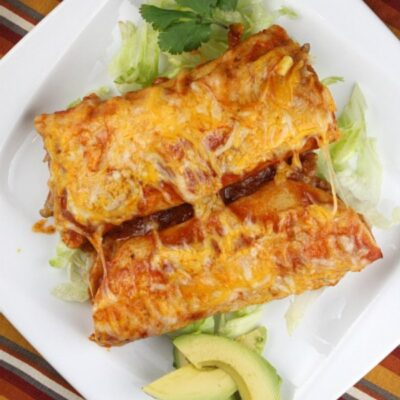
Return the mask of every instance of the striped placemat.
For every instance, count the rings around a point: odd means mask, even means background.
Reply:
[[[24,338],[7,320],[4,316],[0,314],[0,400],[83,400],[78,392],[65,381],[52,367]],[[60,0],[0,0],[0,58],[5,54],[50,11],[62,1]],[[346,392],[339,400],[400,400],[400,347],[398,347],[360,381]],[[364,0],[381,18],[400,39],[400,0]]]
[[[46,15],[56,6],[62,1],[60,0],[0,0],[0,58],[5,54],[28,32]]]

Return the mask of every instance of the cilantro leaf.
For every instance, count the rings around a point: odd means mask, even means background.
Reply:
[[[198,48],[203,43],[209,41],[211,34],[211,25],[208,23],[201,23],[194,21],[189,21],[174,25],[171,26],[165,30],[159,33],[159,45],[162,50],[174,54],[178,54],[187,51],[191,51]]]
[[[144,20],[152,25],[154,29],[162,31],[166,29],[175,24],[181,23],[186,21],[195,20],[197,15],[192,12],[168,9],[164,9],[154,6],[145,4],[140,7],[140,12]]]
[[[238,0],[218,0],[217,5],[217,7],[225,11],[232,11],[236,10],[237,4],[238,4]]]
[[[211,14],[211,9],[215,7],[216,7],[218,0],[175,0],[178,5],[183,7],[187,7],[198,13],[203,16],[210,16]]]

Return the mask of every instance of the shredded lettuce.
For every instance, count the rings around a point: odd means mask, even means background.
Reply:
[[[292,298],[288,308],[285,314],[286,326],[289,335],[292,335],[295,330],[305,315],[310,306],[317,300],[323,291],[323,289],[318,290],[305,292]]]
[[[264,0],[239,0],[237,6],[238,20],[227,18],[226,23],[233,23],[238,22],[243,24],[245,29],[244,32],[245,37],[258,32],[269,27],[279,18],[285,16],[292,19],[299,17],[295,10],[289,7],[281,7],[280,9],[271,11],[266,8]]]
[[[255,306],[250,306],[234,312],[218,314],[213,317],[209,317],[205,319],[197,321],[182,328],[168,334],[169,337],[174,338],[185,334],[198,333],[213,333],[231,338],[235,338],[248,332],[259,326],[262,316],[262,306],[257,305]]]
[[[138,27],[129,21],[123,22],[122,20],[119,24],[121,39],[121,47],[110,65],[110,73],[120,92],[125,92],[138,89],[150,85],[158,75],[159,59],[160,52],[157,41],[157,34],[149,24],[143,24]]]
[[[225,336],[231,338],[235,338],[241,335],[245,334],[259,326],[261,321],[263,312],[261,307],[259,306],[250,311],[243,313],[242,312],[232,313],[225,314],[225,321],[220,327],[217,333],[220,335]]]
[[[82,102],[82,98],[80,97],[72,101],[67,105],[67,109],[73,108],[78,105]]]
[[[170,338],[174,338],[182,335],[196,333],[213,333],[214,329],[214,321],[213,317],[208,317],[210,318],[203,319],[190,324],[182,328],[167,334]]]
[[[297,12],[292,8],[291,7],[283,6],[275,13],[277,13],[277,17],[284,16],[286,16],[291,19],[297,19],[299,16]]]
[[[244,37],[258,32],[270,26],[280,17],[284,16],[296,19],[297,15],[294,10],[288,7],[283,7],[278,10],[272,11],[267,10],[263,0],[239,0],[235,11],[228,11],[217,7],[213,12],[212,19],[222,26],[213,25],[210,40],[205,43],[197,50],[190,52],[175,55],[160,51],[158,44],[158,34],[147,22],[137,26],[128,21],[119,23],[121,38],[121,47],[110,65],[110,73],[113,78],[118,90],[123,93],[149,86],[159,76],[173,78],[184,69],[191,69],[199,64],[216,58],[225,52],[228,48],[227,31],[223,26],[228,26],[234,23],[241,23],[244,27]],[[147,3],[160,7],[177,10],[185,9],[172,0],[154,0]]]
[[[200,54],[184,53],[178,55],[174,55],[167,53],[163,53],[163,59],[165,60],[164,67],[161,71],[161,75],[168,78],[174,78],[178,73],[184,69],[192,69],[201,62],[201,58]]]
[[[100,97],[103,100],[107,99],[110,94],[110,88],[106,86],[102,86],[95,90],[88,93],[88,95],[93,93]],[[68,104],[67,107],[69,109],[74,107],[78,105],[82,102],[83,99],[80,97],[76,99]]]
[[[376,150],[376,139],[367,136],[365,114],[366,102],[359,86],[355,84],[349,101],[339,118],[338,123],[342,136],[340,140],[330,145],[329,149],[330,157],[335,174],[333,183],[339,195],[343,201],[365,217],[370,224],[382,228],[388,228],[393,225],[400,223],[400,207],[395,208],[389,218],[385,217],[377,209],[380,198],[383,175],[383,169]],[[319,174],[325,178],[329,178],[329,160],[324,156],[324,152],[319,151],[318,168]]]
[[[344,78],[339,76],[330,76],[321,80],[321,83],[326,86],[332,85],[340,82],[344,82]]]
[[[61,240],[56,248],[56,256],[49,260],[49,264],[54,268],[62,269],[66,269],[69,280],[68,282],[62,283],[53,288],[52,293],[61,300],[77,302],[86,302],[89,298],[89,293],[88,289],[89,283],[89,271],[92,264],[92,258],[89,254],[79,249],[69,249]]]

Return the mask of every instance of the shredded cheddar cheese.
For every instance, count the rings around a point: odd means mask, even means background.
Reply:
[[[173,80],[136,92],[104,101],[93,95],[86,98],[77,106],[66,111],[37,117],[35,122],[38,132],[42,135],[50,160],[50,189],[54,197],[56,226],[60,231],[70,229],[87,236],[109,224],[117,225],[136,216],[147,215],[186,202],[193,204],[200,199],[214,195],[228,182],[236,181],[260,166],[277,163],[281,160],[310,148],[317,139],[329,143],[338,136],[334,117],[335,106],[327,88],[320,84],[317,76],[309,66],[307,52],[288,37],[282,28],[276,26],[251,37],[218,59],[179,76]]]

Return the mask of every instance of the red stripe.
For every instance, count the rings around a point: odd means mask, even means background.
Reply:
[[[363,0],[378,16],[382,21],[400,30],[400,8],[396,4],[396,9],[392,5],[388,5],[389,1],[385,3],[384,1],[380,0]]]
[[[391,354],[400,359],[400,346],[396,348]]]
[[[4,379],[0,376],[0,399],[5,400],[15,400],[13,399],[22,400],[35,400],[32,396],[22,390],[21,390],[14,385],[10,383]]]
[[[383,0],[384,3],[400,12],[400,0]],[[400,16],[399,17],[400,19]]]
[[[50,379],[78,395],[81,396],[72,386],[59,375],[55,373],[47,368],[43,368],[42,366],[37,364],[34,360],[28,358],[19,353],[17,353],[10,348],[0,345],[0,349],[1,349],[15,358],[37,370],[46,376]]]
[[[0,22],[0,36],[1,36],[7,40],[15,44],[22,38],[22,36],[14,32],[2,24]]]
[[[364,386],[359,382],[353,386],[357,387],[356,388],[367,394],[376,400],[387,400],[382,396],[380,395],[368,388]]]
[[[0,58],[6,54],[13,46],[14,45],[11,41],[7,40],[0,35]]]
[[[2,367],[0,367],[0,374],[2,378],[11,384],[17,387],[21,390],[27,393],[31,396],[37,400],[53,400],[52,398],[29,383],[25,381],[25,380]]]

